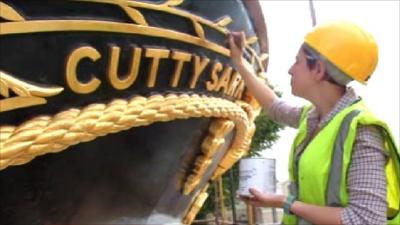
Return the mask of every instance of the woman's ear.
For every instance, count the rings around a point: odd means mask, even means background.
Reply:
[[[320,80],[324,80],[326,71],[326,67],[325,63],[321,60],[317,60],[314,70],[315,70],[315,74],[317,79]]]

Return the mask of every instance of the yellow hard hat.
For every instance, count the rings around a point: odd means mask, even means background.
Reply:
[[[311,31],[307,33],[304,39],[305,43],[311,47],[351,78],[365,84],[373,72],[378,62],[378,47],[373,37],[367,32],[358,26],[352,23],[344,21],[337,21],[333,22],[329,22],[318,25]]]

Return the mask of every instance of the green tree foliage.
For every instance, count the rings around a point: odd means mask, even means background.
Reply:
[[[258,116],[255,121],[256,127],[256,131],[252,139],[251,147],[250,148],[249,157],[254,156],[260,156],[262,151],[268,149],[270,149],[273,143],[276,142],[279,137],[278,132],[279,131],[283,128],[283,126],[276,123],[269,119],[265,112],[263,110]]]

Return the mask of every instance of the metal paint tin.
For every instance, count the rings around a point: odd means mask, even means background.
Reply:
[[[264,193],[275,193],[276,191],[275,161],[275,159],[265,158],[245,158],[240,160],[239,167],[239,183],[238,194],[241,196],[252,196],[249,192],[249,188],[254,188]]]

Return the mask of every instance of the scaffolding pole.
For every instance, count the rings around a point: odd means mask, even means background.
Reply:
[[[313,2],[313,0],[309,0],[309,5],[311,17],[312,23],[313,28],[316,24],[317,23],[316,18],[315,10]]]

